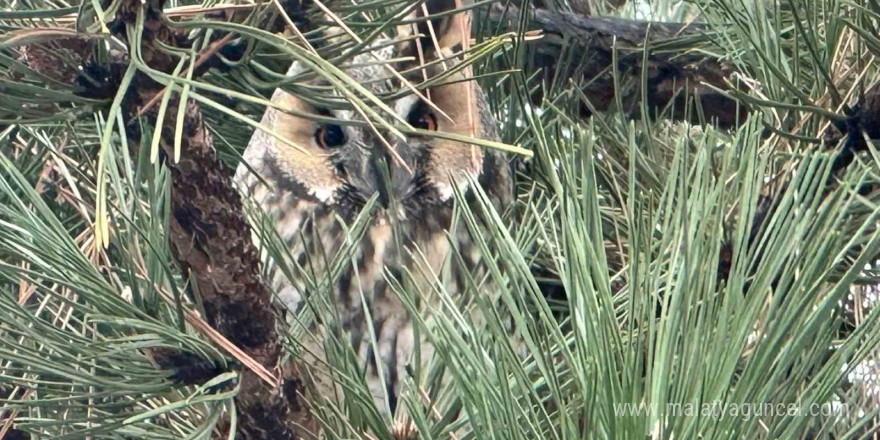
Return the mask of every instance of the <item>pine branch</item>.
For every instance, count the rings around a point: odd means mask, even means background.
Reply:
[[[691,23],[672,23],[639,21],[607,17],[590,17],[575,13],[556,12],[533,8],[528,11],[528,27],[542,30],[543,38],[528,41],[537,53],[535,68],[544,69],[546,82],[567,87],[571,82],[581,85],[586,100],[581,109],[583,116],[588,117],[595,111],[604,111],[612,107],[616,100],[612,63],[616,56],[620,75],[620,102],[626,114],[640,117],[643,96],[647,98],[647,108],[652,117],[668,108],[673,119],[680,120],[687,116],[694,121],[693,110],[687,111],[688,98],[698,97],[705,122],[715,121],[720,127],[730,127],[744,120],[746,112],[743,105],[711,88],[728,89],[733,67],[704,53],[683,53],[685,49],[706,45],[710,38],[706,25]],[[494,4],[489,10],[489,20],[503,24],[513,31],[518,30],[520,9]],[[646,91],[642,91],[642,70],[646,73]],[[569,63],[559,63],[560,59],[573,54]],[[646,58],[642,51],[646,45],[650,52]]]
[[[182,114],[184,131],[180,145],[180,162],[165,161],[172,174],[172,213],[170,239],[175,259],[191,276],[190,281],[203,300],[208,320],[215,329],[269,370],[280,368],[282,372],[281,386],[270,386],[255,373],[245,368],[241,373],[241,388],[235,400],[238,414],[237,436],[247,439],[294,439],[297,426],[308,426],[312,421],[298,394],[301,389],[294,365],[283,365],[281,337],[276,329],[276,312],[271,300],[271,293],[261,279],[259,254],[252,241],[251,229],[244,217],[242,202],[231,181],[229,174],[218,161],[210,132],[205,128],[198,105],[190,100]],[[163,22],[162,7],[159,1],[150,1],[144,6],[147,19],[141,49],[142,58],[154,69],[171,73],[178,61],[159,48],[159,44],[181,47],[186,41],[185,35],[176,33]],[[134,95],[126,107],[129,125],[141,115],[156,123],[157,110],[146,105],[163,92],[164,87],[141,76],[134,84]],[[179,97],[174,95],[162,121],[160,145],[167,158],[174,155]],[[119,18],[128,24],[143,3],[129,0],[120,9]]]
[[[203,300],[208,320],[214,328],[267,368],[272,369],[281,363],[282,347],[275,325],[276,313],[271,302],[271,293],[261,280],[259,255],[251,240],[251,230],[244,217],[242,203],[236,190],[232,187],[230,177],[217,160],[212,138],[202,120],[198,106],[190,101],[185,110],[184,127],[188,127],[182,142],[181,162],[168,165],[172,172],[172,196],[173,214],[170,237],[174,254],[179,263],[191,273],[191,278]],[[244,369],[241,376],[242,388],[236,399],[239,421],[239,434],[248,439],[255,438],[276,439],[295,438],[293,425],[307,423],[308,415],[295,394],[283,395],[268,385],[253,372]],[[173,150],[175,120],[166,116],[160,144],[169,158]],[[282,379],[286,387],[290,384],[296,387],[297,378],[289,376]],[[169,113],[174,114],[176,105]]]

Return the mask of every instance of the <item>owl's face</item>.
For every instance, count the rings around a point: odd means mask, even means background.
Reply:
[[[361,114],[351,109],[344,110],[324,108],[285,92],[277,93],[273,100],[290,112],[278,112],[272,128],[304,151],[276,143],[276,165],[285,174],[307,188],[310,194],[325,203],[350,204],[353,210],[374,194],[378,194],[380,204],[387,209],[393,207],[397,208],[393,215],[403,218],[415,215],[433,205],[446,203],[452,198],[454,181],[461,185],[466,181],[466,175],[480,176],[483,165],[483,153],[480,148],[469,144],[432,136],[433,132],[442,132],[471,137],[485,137],[484,127],[487,109],[476,102],[483,99],[481,92],[474,82],[456,81],[460,76],[421,92],[431,103],[413,93],[385,104],[419,133],[411,133],[402,139],[380,128],[378,124],[370,126]],[[346,73],[377,96],[408,89],[397,77],[378,62],[394,57],[393,45],[355,57]],[[438,64],[425,70],[428,75],[438,74],[442,66]],[[418,83],[421,72],[408,76],[412,83]],[[298,66],[294,65],[289,73],[296,74]],[[324,116],[318,120],[304,115]],[[328,86],[319,82],[315,86]]]

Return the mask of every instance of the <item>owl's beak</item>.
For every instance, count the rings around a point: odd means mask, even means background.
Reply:
[[[390,155],[384,149],[376,148],[371,155],[371,166],[376,187],[379,194],[379,202],[386,210],[390,207],[393,194],[393,177],[392,173],[394,167]]]

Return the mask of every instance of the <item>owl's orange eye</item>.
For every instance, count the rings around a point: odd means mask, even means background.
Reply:
[[[334,148],[342,145],[346,142],[345,134],[341,127],[337,125],[326,125],[318,129],[315,135],[316,141],[322,148]]]
[[[430,131],[436,131],[438,127],[435,115],[429,111],[415,111],[410,114],[407,122],[415,128]]]

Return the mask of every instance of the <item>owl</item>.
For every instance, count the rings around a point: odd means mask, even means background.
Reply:
[[[333,286],[343,331],[348,334],[361,363],[366,382],[379,408],[394,410],[407,363],[411,361],[414,343],[411,317],[386,282],[385,275],[407,268],[413,273],[440,273],[451,247],[448,232],[453,214],[455,185],[467,185],[468,176],[474,177],[499,208],[509,202],[513,194],[506,156],[498,151],[430,135],[410,135],[404,140],[367,124],[361,115],[353,109],[329,109],[278,88],[270,100],[285,111],[268,108],[260,123],[299,148],[293,147],[260,130],[254,132],[236,172],[237,185],[264,210],[298,262],[321,261],[320,252],[331,254],[342,247],[346,223],[350,224],[373,196],[379,199],[353,261]],[[413,128],[493,140],[499,138],[495,122],[480,86],[457,73],[418,94],[411,92],[408,85],[384,65],[387,61],[405,59],[409,62],[391,64],[411,85],[440,74],[455,63],[454,54],[460,51],[463,32],[461,14],[433,20],[433,29],[421,27],[423,38],[376,40],[368,51],[352,58],[342,68],[348,75],[377,96],[403,96],[385,103]],[[294,312],[306,307],[308,292],[294,280],[280,279],[274,285],[282,302]],[[476,258],[463,226],[455,239],[463,254]],[[455,7],[451,2],[427,2],[431,14]],[[315,364],[320,363],[321,344],[315,344],[304,351],[316,354]],[[294,77],[305,69],[294,62],[287,74]],[[371,344],[367,325],[371,323],[377,344]],[[427,258],[414,258],[410,251],[417,247]],[[309,86],[330,86],[327,82],[316,78]],[[328,117],[351,123],[323,122]],[[414,264],[428,265],[415,271]],[[419,56],[426,62],[419,67]],[[405,36],[406,28],[397,31]]]

